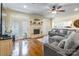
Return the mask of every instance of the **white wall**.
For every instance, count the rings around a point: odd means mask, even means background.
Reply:
[[[52,20],[48,19],[44,18],[46,19],[43,19],[43,24],[42,29],[44,34],[48,34],[48,30],[49,32],[52,28]]]
[[[60,21],[62,22],[58,22],[54,23],[54,27],[59,28],[63,28],[67,26],[71,26],[72,22],[73,21]]]
[[[71,26],[73,23],[74,20],[79,19],[79,13],[75,13],[77,14],[68,15],[60,17],[55,17],[52,22],[53,26],[52,24],[52,29],[54,27],[63,28],[65,26]],[[54,24],[53,25],[53,23],[54,23]],[[73,27],[74,26],[72,26],[72,27]]]

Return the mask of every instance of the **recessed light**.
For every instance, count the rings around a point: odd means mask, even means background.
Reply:
[[[79,9],[79,8],[75,8],[74,11],[78,11]]]
[[[25,6],[24,4],[24,8],[27,8],[26,4]]]

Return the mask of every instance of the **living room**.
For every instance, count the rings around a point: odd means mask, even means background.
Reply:
[[[53,48],[54,49],[57,49],[56,45],[57,46],[61,46],[62,45],[61,42],[64,43],[61,41],[65,41],[61,39],[67,39],[71,38],[69,37],[72,33],[70,32],[75,32],[77,31],[78,33],[79,23],[79,4],[77,3],[2,3],[0,4],[1,6],[1,14],[0,12],[1,16],[1,21],[0,30],[1,28],[0,33],[1,33],[0,40],[1,38],[0,43],[1,41],[0,45],[5,46],[5,47],[6,48],[0,47],[0,53],[1,51],[0,55],[7,56],[28,56],[26,55],[33,56],[49,56],[47,55],[52,56],[56,55],[58,56],[62,55],[62,56],[64,55],[68,55],[66,56],[71,55],[71,57],[73,52],[73,55],[79,55],[78,53],[76,53],[74,54],[75,49],[77,48],[76,46],[78,46],[78,42],[73,45],[76,45],[73,49],[67,50],[66,53],[68,50],[68,53],[66,54],[63,50],[65,49],[62,49],[58,48],[60,51],[57,50],[58,51],[52,51],[52,49],[53,46],[55,45],[55,48]],[[66,31],[66,34],[65,34],[61,32]],[[5,43],[7,44],[3,44],[3,42]],[[7,49],[6,47],[7,45],[8,47]],[[79,34],[75,35],[78,36],[78,35]],[[73,47],[72,45],[74,44],[70,45]],[[75,37],[77,38],[79,37]],[[78,39],[74,39],[76,40]],[[51,44],[52,46],[51,48]],[[61,51],[63,51],[62,53]],[[27,48],[24,48],[25,47]],[[50,52],[52,53],[49,53]]]

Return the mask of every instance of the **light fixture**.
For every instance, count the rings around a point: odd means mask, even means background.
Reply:
[[[26,4],[25,6],[24,4],[24,8],[27,8]]]
[[[75,8],[74,11],[78,11],[79,9],[79,8]]]
[[[52,11],[52,14],[56,14],[58,12],[56,11]]]

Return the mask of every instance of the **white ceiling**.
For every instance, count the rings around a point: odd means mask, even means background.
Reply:
[[[4,7],[7,7],[14,10],[27,13],[32,14],[36,14],[41,15],[47,17],[54,17],[54,14],[48,12],[48,10],[51,6],[56,5],[62,5],[65,10],[65,12],[60,12],[55,15],[57,16],[63,16],[72,14],[77,13],[79,13],[79,9],[78,11],[74,11],[75,8],[79,8],[79,3],[69,3],[71,4],[67,3],[62,3],[64,4],[58,3],[60,4],[54,3],[6,3],[5,2]],[[24,5],[26,5],[26,8],[24,8]]]

